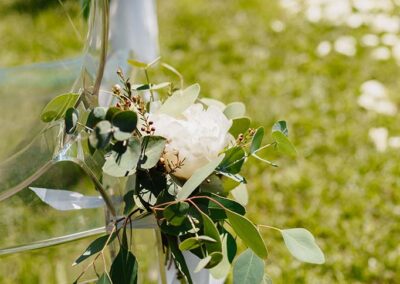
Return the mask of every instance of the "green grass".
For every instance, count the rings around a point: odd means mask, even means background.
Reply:
[[[400,232],[399,194],[400,182],[399,151],[393,150],[378,154],[368,137],[369,127],[387,126],[392,135],[400,134],[399,115],[386,117],[364,111],[357,104],[358,88],[365,80],[376,79],[387,85],[391,99],[400,103],[399,66],[392,60],[381,62],[371,60],[369,49],[359,46],[357,55],[351,58],[333,53],[321,59],[315,55],[316,47],[321,40],[333,40],[339,35],[350,34],[357,38],[369,31],[365,28],[354,30],[322,24],[310,24],[303,17],[291,16],[277,5],[277,1],[253,0],[210,1],[190,0],[159,1],[158,10],[161,36],[161,51],[164,60],[173,65],[184,74],[187,84],[198,81],[202,87],[202,94],[229,102],[241,99],[246,103],[255,125],[263,125],[268,128],[278,119],[286,119],[290,127],[290,135],[300,155],[294,160],[273,156],[280,165],[279,169],[269,168],[255,161],[246,168],[252,204],[248,208],[249,216],[256,222],[283,228],[304,227],[313,232],[326,255],[327,263],[321,266],[303,264],[293,259],[286,250],[280,237],[273,231],[263,231],[271,254],[265,269],[276,283],[396,283],[400,277],[400,258],[398,237]],[[76,255],[76,251],[65,251],[55,248],[53,252],[37,259],[25,256],[1,259],[0,282],[19,283],[57,283],[54,273],[48,272],[49,278],[41,281],[39,268],[50,271],[62,253],[65,263]],[[1,42],[0,62],[4,65],[12,65],[32,59],[43,60],[47,55],[18,42],[18,37],[14,46]],[[0,22],[0,35],[17,28],[15,23],[29,16],[7,12]],[[273,32],[270,27],[272,21],[278,19],[286,23],[286,29],[280,33]],[[64,42],[73,37],[61,32],[48,21],[42,20]],[[3,264],[12,258],[17,264],[16,272],[7,274]],[[71,54],[68,45],[61,44],[57,52]],[[33,34],[26,37],[37,43],[37,35]]]

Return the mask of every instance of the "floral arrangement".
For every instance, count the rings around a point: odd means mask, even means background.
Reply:
[[[131,60],[130,64],[143,70],[147,81],[143,84],[132,84],[119,69],[120,84],[115,85],[110,92],[101,92],[99,96],[110,96],[114,102],[109,106],[101,106],[82,111],[82,97],[78,94],[61,95],[50,102],[42,112],[42,121],[65,120],[65,137],[76,137],[84,133],[88,137],[87,151],[101,160],[102,170],[101,176],[122,179],[126,185],[126,192],[123,198],[123,213],[119,213],[109,192],[100,186],[96,187],[113,217],[110,232],[93,241],[81,256],[76,259],[75,264],[81,263],[93,256],[93,260],[84,271],[77,281],[100,256],[104,256],[105,248],[112,243],[118,243],[119,252],[114,258],[110,269],[99,276],[98,283],[137,283],[138,264],[130,245],[127,231],[132,223],[151,215],[160,232],[166,260],[175,264],[179,279],[186,283],[194,283],[182,252],[189,251],[201,259],[193,273],[207,268],[215,278],[224,279],[231,272],[235,283],[261,283],[269,278],[264,273],[264,260],[269,255],[259,229],[271,229],[280,232],[290,253],[300,261],[318,264],[324,263],[324,256],[310,232],[302,228],[280,229],[265,225],[256,225],[245,216],[247,199],[246,179],[240,175],[243,165],[254,158],[272,166],[276,164],[260,156],[262,149],[271,148],[288,155],[295,155],[296,151],[288,138],[288,129],[285,121],[278,121],[272,128],[270,143],[263,145],[264,127],[252,128],[250,118],[245,116],[245,105],[237,101],[226,105],[218,101],[199,97],[200,87],[197,83],[184,89],[182,79],[180,89],[169,82],[154,84],[149,82],[148,70],[156,63],[146,64]],[[239,238],[248,249],[236,257]],[[183,78],[175,69],[166,64],[161,65]]]

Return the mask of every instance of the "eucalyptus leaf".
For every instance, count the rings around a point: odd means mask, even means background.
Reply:
[[[100,252],[104,248],[106,244],[108,239],[110,238],[109,244],[115,239],[116,235],[114,234],[110,237],[109,235],[105,235],[98,238],[92,242],[78,258],[74,261],[73,265],[76,265],[82,262],[88,258]]]
[[[220,155],[220,156],[213,160],[209,162],[209,163],[195,171],[193,175],[191,176],[189,180],[188,179],[182,188],[177,195],[177,200],[182,200],[188,198],[193,192],[207,177],[211,175],[224,158],[224,155]]]
[[[128,143],[129,144],[125,147],[125,151],[121,152],[118,148],[123,142],[119,142],[115,144],[112,151],[107,154],[105,163],[102,168],[105,173],[111,176],[116,177],[122,177],[130,175],[135,173],[137,163],[138,163],[140,155],[141,147],[139,140],[135,139],[131,139]]]
[[[212,276],[216,279],[226,279],[230,271],[231,265],[229,261],[228,252],[228,247],[227,240],[228,236],[229,235],[225,234],[222,237],[222,255],[223,257],[219,264],[214,267],[210,270]]]
[[[148,169],[153,168],[157,164],[161,157],[164,151],[166,143],[167,142],[165,138],[160,136],[144,136],[141,143],[142,145],[142,154],[140,158],[139,163],[140,168],[144,169]]]
[[[205,268],[210,269],[215,267],[223,260],[223,256],[222,252],[213,252],[208,256],[212,256],[211,257],[210,261],[206,264]]]
[[[272,128],[272,132],[273,132],[277,131],[282,133],[286,136],[288,136],[288,134],[289,134],[287,125],[286,121],[279,121],[275,123]]]
[[[131,65],[135,67],[144,69],[148,67],[148,64],[146,63],[131,59],[130,58],[127,62]]]
[[[235,200],[243,206],[245,206],[248,204],[248,200],[249,198],[247,189],[246,184],[242,183],[241,183],[234,189],[230,191],[230,192]]]
[[[178,245],[178,241],[176,237],[171,237],[173,236],[166,235],[166,238],[172,254],[174,258],[173,258],[175,262],[177,268],[184,276],[189,284],[193,284],[189,270],[187,266],[186,261],[182,253],[179,249]]]
[[[124,284],[136,284],[137,280],[138,264],[134,255],[123,246],[121,246],[119,252],[115,258],[111,266],[110,272],[110,276],[113,283]]]
[[[182,91],[177,91],[172,94],[172,96],[167,99],[159,109],[158,112],[166,114],[174,117],[181,116],[184,111],[190,106],[194,104],[199,95],[200,91],[200,84],[194,84]]]
[[[203,229],[204,235],[205,235],[215,240],[217,242],[209,242],[205,244],[207,249],[208,254],[209,253],[216,252],[220,252],[222,251],[222,247],[221,240],[219,233],[214,223],[210,217],[203,212],[201,212],[201,214],[203,222]]]
[[[253,153],[257,151],[261,146],[263,137],[264,137],[264,129],[263,127],[259,127],[256,131],[252,139],[251,145],[250,148],[250,153]]]
[[[111,122],[114,116],[115,115],[120,112],[123,111],[119,108],[115,107],[112,107],[108,108],[108,109],[106,113],[105,119]]]
[[[179,248],[181,251],[190,250],[200,247],[203,244],[207,242],[215,242],[217,241],[207,236],[196,236],[194,237],[188,238],[183,241],[179,244]]]
[[[135,112],[131,111],[123,111],[116,113],[112,118],[112,123],[117,129],[114,133],[114,137],[116,140],[120,140],[120,141],[128,139],[136,128],[137,124],[137,115]]]
[[[110,122],[105,120],[99,122],[94,129],[94,131],[90,134],[89,139],[90,145],[96,149],[103,149],[108,146],[111,140],[112,136],[112,127]]]
[[[225,153],[225,157],[222,161],[220,165],[218,167],[218,171],[221,171],[232,174],[238,174],[240,171],[245,161],[246,154],[242,147],[236,146],[228,149]]]
[[[314,238],[312,234],[308,230],[301,228],[294,228],[290,229],[281,230],[282,235],[285,243],[290,253],[296,258],[301,261],[311,263],[318,264],[322,264],[326,261],[323,253],[316,243]]]
[[[245,115],[246,109],[245,105],[241,102],[234,102],[229,104],[228,104],[224,110],[224,112],[225,116],[229,119],[233,119],[237,118],[242,117]]]
[[[240,117],[232,120],[232,125],[229,131],[234,137],[236,137],[240,134],[244,134],[248,129],[250,125],[251,121],[250,118],[246,117]]]
[[[274,139],[277,144],[277,149],[282,153],[291,156],[296,156],[297,154],[295,147],[294,147],[285,134],[279,131],[274,131],[272,134],[273,139]]]
[[[176,226],[180,226],[187,217],[187,215],[189,208],[189,204],[186,202],[177,202],[179,203],[175,203],[168,206],[164,209],[163,214],[166,219],[171,225]]]
[[[105,119],[107,111],[107,109],[103,107],[97,107],[90,111],[86,124],[86,126],[90,128],[94,128],[98,122],[99,122]]]
[[[233,283],[236,284],[250,283],[255,284],[261,284],[263,280],[264,272],[264,263],[263,259],[259,258],[251,249],[248,249],[242,253],[234,263],[233,272]]]
[[[76,129],[79,117],[79,112],[77,109],[73,108],[70,108],[66,111],[65,116],[65,123],[66,133],[68,134],[72,134]]]
[[[268,252],[264,242],[258,230],[252,222],[245,217],[230,210],[226,210],[226,214],[232,227],[236,233],[248,247],[252,249],[260,258],[265,258],[268,256]]]
[[[42,111],[40,116],[42,121],[45,122],[49,122],[55,120],[57,120],[63,117],[68,108],[73,107],[75,106],[79,99],[80,95],[75,93],[69,93],[67,94],[63,94],[58,96],[53,99],[46,105]]]
[[[193,272],[196,273],[200,272],[201,270],[205,268],[210,261],[212,257],[213,256],[209,255],[207,256],[199,261],[199,262],[195,268]]]

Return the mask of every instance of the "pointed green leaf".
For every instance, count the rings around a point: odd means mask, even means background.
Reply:
[[[212,256],[211,257],[210,261],[206,264],[205,268],[210,269],[215,267],[223,260],[223,256],[222,252],[213,252],[208,256]]]
[[[186,261],[182,253],[179,249],[178,246],[178,242],[176,237],[172,237],[168,235],[166,235],[167,241],[168,239],[168,244],[171,250],[171,253],[175,262],[177,268],[184,276],[189,284],[193,284],[189,270],[187,266]]]
[[[229,261],[228,252],[228,247],[227,240],[228,236],[229,235],[225,234],[222,237],[222,255],[223,257],[219,264],[214,267],[210,270],[212,276],[216,279],[226,279],[230,271],[231,265]]]
[[[268,252],[264,242],[258,230],[252,222],[245,217],[232,211],[226,210],[226,214],[232,227],[236,233],[248,247],[252,249],[260,258],[265,258],[268,256]]]
[[[128,63],[133,66],[138,68],[142,68],[143,69],[148,67],[148,64],[146,63],[131,59],[127,61],[129,62]]]
[[[98,279],[96,283],[99,284],[114,284],[111,281],[111,280],[106,273],[103,273],[101,277]]]
[[[259,258],[251,249],[248,249],[242,253],[235,262],[233,269],[233,283],[236,284],[250,283],[255,284],[261,284],[263,280],[264,272],[264,263],[263,259]]]
[[[200,271],[206,267],[206,266],[210,261],[212,257],[213,256],[209,255],[207,256],[199,261],[199,262],[195,268],[193,272],[196,273],[200,272]]]
[[[326,261],[323,253],[316,243],[314,238],[312,234],[308,230],[301,228],[295,228],[291,229],[280,230],[282,235],[285,243],[290,253],[299,260],[305,262],[317,264],[322,264]]]
[[[222,250],[222,246],[220,236],[218,231],[214,223],[211,218],[207,215],[205,213],[201,212],[203,223],[203,229],[204,235],[205,235],[215,240],[217,242],[209,242],[205,244],[207,249],[208,253],[217,252],[221,252]]]
[[[137,278],[138,264],[134,255],[128,250],[121,246],[119,252],[115,258],[111,266],[110,272],[110,276],[113,283],[124,284],[137,284]]]
[[[144,136],[142,139],[142,154],[139,162],[140,168],[144,169],[148,169],[152,168],[157,164],[161,157],[163,153],[166,144],[166,140],[164,137],[158,136]]]
[[[200,84],[194,84],[182,91],[177,91],[163,103],[158,112],[161,113],[167,114],[171,116],[179,116],[190,106],[194,104],[200,92]]]
[[[257,151],[261,146],[263,137],[264,137],[264,129],[265,128],[261,127],[257,129],[253,137],[250,148],[250,153],[253,153]]]
[[[245,115],[246,109],[245,105],[241,102],[234,102],[229,104],[228,104],[224,110],[224,112],[225,116],[229,119],[233,119],[237,118],[242,117]]]
[[[235,146],[225,151],[225,157],[221,163],[218,167],[218,171],[221,171],[232,174],[238,174],[240,171],[245,161],[245,156],[246,156],[245,152],[242,148],[242,147]]]
[[[105,235],[98,238],[91,243],[82,254],[82,255],[77,258],[72,265],[76,265],[80,263],[93,255],[97,254],[98,253],[103,249],[106,244],[108,239],[109,239],[109,235]],[[114,239],[116,235],[114,234],[112,235],[109,242],[110,244]]]
[[[69,93],[67,94],[63,94],[58,96],[53,99],[46,105],[42,111],[40,116],[42,121],[45,122],[49,122],[55,120],[57,120],[63,117],[68,108],[73,107],[75,106],[79,99],[80,95],[75,93]]]
[[[224,155],[220,155],[220,156],[210,162],[204,166],[195,171],[193,175],[191,176],[189,180],[188,179],[182,188],[177,195],[177,200],[182,200],[188,198],[193,192],[207,177],[211,175],[224,158]]]
[[[250,118],[246,117],[239,117],[241,118],[236,118],[232,120],[232,125],[229,131],[234,137],[236,137],[240,134],[244,134],[248,129],[250,126],[251,121]]]
[[[217,241],[207,236],[197,236],[195,237],[187,238],[179,244],[179,248],[181,251],[190,250],[200,247],[203,243],[210,242],[215,242]]]

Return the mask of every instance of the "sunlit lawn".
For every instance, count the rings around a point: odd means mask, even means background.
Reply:
[[[387,87],[391,98],[395,103],[400,102],[399,67],[393,58],[383,61],[371,60],[371,50],[357,43],[357,54],[352,58],[333,52],[323,58],[316,55],[316,48],[322,40],[332,41],[342,35],[351,35],[358,39],[370,31],[365,27],[354,29],[322,23],[314,24],[307,22],[304,17],[291,14],[279,7],[278,2],[261,0],[229,1],[170,0],[160,1],[158,9],[161,36],[161,51],[164,60],[174,66],[184,74],[187,83],[198,82],[202,85],[202,95],[229,101],[244,100],[255,123],[270,128],[275,120],[286,119],[290,126],[290,135],[300,155],[296,160],[270,155],[281,167],[274,169],[253,161],[246,169],[250,196],[249,216],[256,222],[283,228],[304,227],[313,232],[326,255],[327,263],[321,266],[303,264],[293,259],[287,252],[279,235],[272,231],[263,231],[271,253],[265,269],[276,283],[394,283],[400,279],[400,248],[399,244],[400,226],[400,180],[399,151],[392,148],[379,154],[369,139],[368,132],[371,127],[387,127],[392,135],[400,135],[400,115],[386,116],[365,111],[356,104],[360,85],[367,80],[377,79]],[[57,258],[73,259],[77,251],[61,251],[56,249],[46,257],[40,257],[40,263],[32,263],[29,255],[21,255],[17,263],[21,275],[12,274],[10,283],[51,283],[57,280],[51,271],[47,281],[39,277],[40,269],[48,271],[49,263],[53,266]],[[31,58],[42,59],[35,52],[35,48],[20,48],[2,42],[0,55],[1,65],[12,65],[16,62],[29,62]],[[12,19],[22,17],[10,14],[0,21],[0,36],[8,29],[14,29],[16,24]],[[8,272],[3,270],[3,263],[16,257],[0,259],[0,282],[6,282]],[[286,27],[280,32],[274,31],[270,24],[279,19]],[[37,35],[25,35],[26,40],[37,41]],[[59,48],[69,55],[69,49],[62,44]],[[49,18],[46,27],[56,29]],[[58,35],[62,40],[72,35]]]

